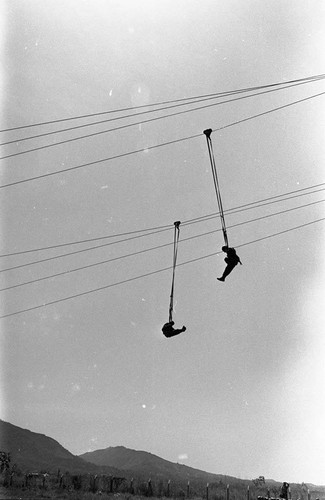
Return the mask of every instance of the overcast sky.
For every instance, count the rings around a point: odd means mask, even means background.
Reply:
[[[224,210],[291,192],[298,197],[226,216],[230,246],[236,246],[242,262],[223,284],[216,280],[224,268],[221,231],[185,241],[181,240],[220,229],[219,217],[181,226],[178,263],[196,260],[176,268],[174,325],[186,325],[186,332],[170,340],[162,336],[161,327],[167,321],[171,280],[172,264],[173,221],[187,221],[218,212],[204,130],[217,129],[325,91],[322,80],[49,147],[0,160],[0,185],[15,184],[0,189],[1,255],[125,233],[123,242],[53,260],[58,255],[118,240],[114,238],[0,258],[1,270],[41,260],[51,260],[1,272],[1,314],[1,362],[2,420],[52,437],[74,454],[119,445],[154,453],[166,459],[211,472],[252,479],[260,474],[279,481],[325,483],[325,448],[324,221],[323,187],[324,177],[325,95],[319,96],[212,133]],[[325,4],[323,0],[9,0],[1,0],[2,32],[1,130],[113,110],[293,80],[325,73]],[[2,142],[17,141],[0,147],[1,157],[159,116],[153,113],[19,142],[22,138],[117,116],[104,115],[0,133]],[[166,231],[129,240],[134,231],[169,226]],[[51,175],[44,175],[134,151],[140,152]],[[184,138],[188,139],[156,148],[150,147]],[[270,217],[230,228],[237,224],[266,216]],[[87,268],[39,280],[81,267]],[[164,111],[167,115],[188,107]]]

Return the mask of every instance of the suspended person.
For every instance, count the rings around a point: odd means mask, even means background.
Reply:
[[[174,234],[174,241],[173,264],[173,273],[171,291],[170,297],[169,316],[169,321],[163,325],[162,330],[163,334],[168,338],[175,336],[181,333],[186,331],[186,327],[184,326],[180,329],[173,328],[174,322],[172,319],[173,308],[174,294],[175,272],[176,266],[178,249],[179,235],[180,231],[179,227],[181,223],[179,220],[173,223],[175,227]]]
[[[222,276],[220,278],[216,278],[220,281],[224,282],[226,277],[227,277],[238,263],[242,264],[240,259],[238,255],[237,254],[235,249],[227,246],[223,246],[221,250],[227,254],[227,256],[224,260],[227,264]]]
[[[163,325],[162,330],[163,334],[168,338],[175,336],[186,331],[186,327],[184,326],[180,329],[173,329],[174,321],[171,320]]]

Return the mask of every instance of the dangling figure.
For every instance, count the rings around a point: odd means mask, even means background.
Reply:
[[[164,324],[163,328],[162,326],[162,331],[165,336],[165,337],[169,338],[177,335],[181,333],[186,331],[186,327],[184,326],[183,325],[182,329],[173,329],[174,321],[170,321],[170,322]]]
[[[221,250],[227,254],[227,256],[224,260],[227,264],[222,276],[220,278],[216,278],[220,281],[224,282],[226,277],[227,277],[238,263],[242,264],[239,257],[238,256],[235,249],[227,246],[223,246]]]

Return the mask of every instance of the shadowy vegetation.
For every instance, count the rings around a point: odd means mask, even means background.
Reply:
[[[59,470],[54,474],[47,471],[24,473],[15,466],[10,467],[10,462],[2,470],[0,474],[0,499],[25,499],[33,500],[41,498],[75,500],[98,500],[98,496],[103,500],[136,500],[150,497],[164,499],[170,498],[216,500],[278,500],[281,486],[276,483],[255,486],[253,481],[236,481],[227,488],[227,484],[222,481],[206,484],[201,481],[182,483],[160,479],[155,481],[138,478],[129,480],[125,478],[105,475],[63,473]],[[291,500],[325,500],[325,489],[310,490],[308,495],[308,489],[303,485],[291,485]]]
[[[161,474],[153,474],[152,478],[146,479],[143,475],[133,478],[104,474],[62,472],[59,468],[56,473],[43,470],[36,472],[24,472],[15,464],[11,464],[10,453],[0,452],[0,499],[16,500],[21,499],[35,500],[40,498],[76,500],[97,500],[100,495],[101,500],[110,498],[110,500],[132,500],[154,498],[164,499],[175,498],[197,500],[280,500],[281,490],[281,483],[262,481],[260,476],[259,480],[240,480],[233,477],[230,482],[226,476],[220,476],[226,479],[207,483],[200,478],[194,478],[184,483],[184,479],[176,479],[168,480]],[[325,487],[315,487],[303,483],[290,485],[289,500],[325,500]]]

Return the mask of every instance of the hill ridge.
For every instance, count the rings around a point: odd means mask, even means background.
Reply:
[[[134,473],[169,477],[170,479],[174,478],[178,480],[182,479],[187,480],[191,477],[193,479],[199,479],[212,481],[229,480],[233,481],[238,479],[233,476],[222,474],[218,474],[205,471],[182,464],[164,459],[150,452],[142,450],[135,450],[120,445],[113,447],[112,446],[79,455],[79,457],[97,465],[111,465],[114,463],[121,471],[126,470],[134,472]],[[251,480],[238,480],[247,483]]]
[[[19,468],[25,472],[38,471],[57,472],[59,468],[63,472],[68,470],[71,472],[88,472],[103,473],[122,474],[113,467],[98,467],[91,463],[88,463],[84,460],[73,454],[53,438],[46,435],[25,429],[0,419],[0,449],[10,454],[12,464],[16,463]]]

